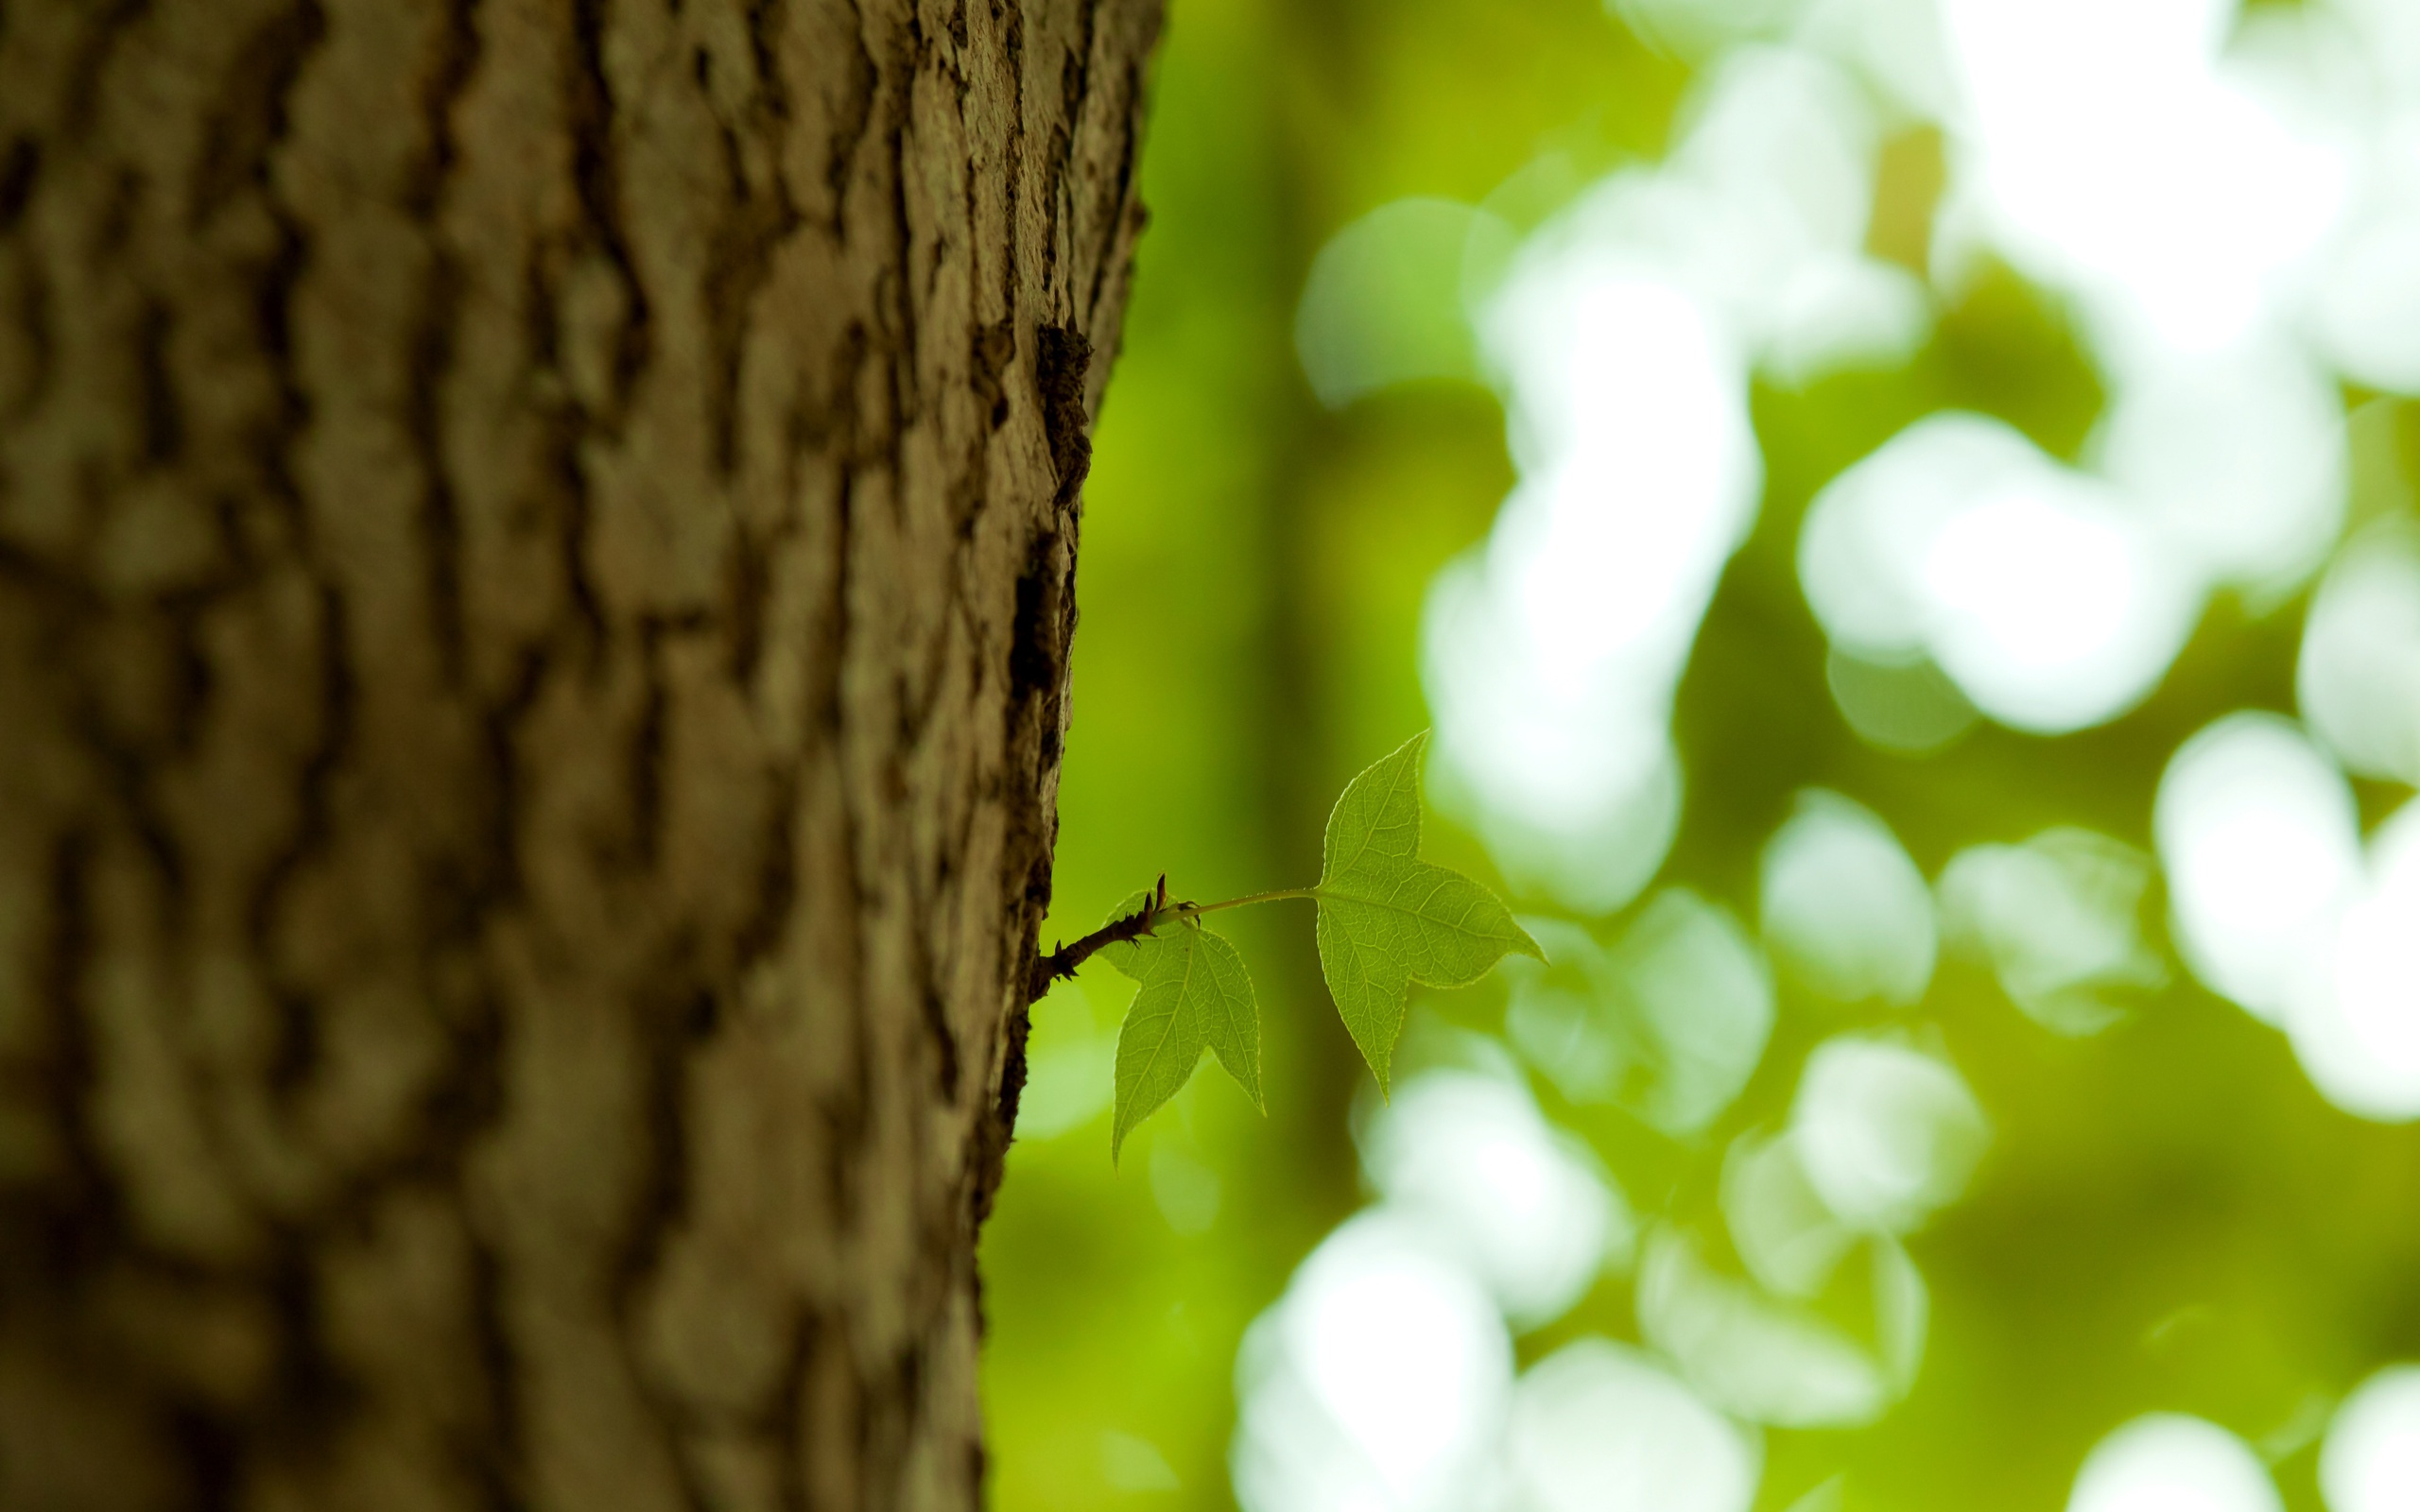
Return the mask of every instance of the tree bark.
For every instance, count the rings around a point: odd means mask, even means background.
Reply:
[[[1140,215],[1133,166],[1152,0],[0,0],[0,1507],[34,1509],[967,1508],[981,1499],[974,1254],[1021,1087],[1024,991],[1049,885],[1080,484]]]

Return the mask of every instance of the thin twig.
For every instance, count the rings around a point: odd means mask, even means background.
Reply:
[[[1040,1001],[1055,979],[1070,978],[1088,956],[1108,945],[1132,939],[1151,932],[1160,914],[1167,909],[1166,872],[1162,872],[1153,890],[1145,894],[1145,905],[1132,915],[1118,919],[1071,944],[1063,944],[1047,955],[1037,958],[1028,984],[1028,1004]]]
[[[1147,894],[1145,907],[1036,959],[1028,986],[1028,1002],[1039,1002],[1055,980],[1072,977],[1080,966],[1101,948],[1151,934],[1159,922],[1171,918],[1190,919],[1195,915],[1267,902],[1317,896],[1315,889],[1287,889],[1259,893],[1207,904],[1182,902],[1172,904],[1167,899],[1167,880],[1163,873],[1153,893]]]

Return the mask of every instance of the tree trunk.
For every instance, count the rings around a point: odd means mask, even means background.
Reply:
[[[974,1253],[1022,1083],[1023,987],[1049,883],[1079,489],[1140,213],[1132,172],[1152,0],[0,0],[0,1505],[11,1509],[967,1508],[981,1496]]]

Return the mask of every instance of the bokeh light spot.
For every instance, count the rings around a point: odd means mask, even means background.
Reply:
[[[1671,1374],[1634,1349],[1593,1336],[1565,1346],[1527,1371],[1515,1388],[1507,1446],[1514,1505],[1521,1512],[1746,1512],[1756,1493],[1761,1455],[1757,1438],[1712,1409]]]
[[[2078,1474],[2066,1512],[2282,1512],[2282,1503],[2264,1468],[2249,1448],[2234,1435],[2204,1419],[2179,1414],[2153,1414],[2134,1419],[2106,1435],[2090,1452]]]
[[[2363,872],[2342,911],[2316,942],[2316,955],[2290,983],[2287,1026],[2304,1070],[2330,1103],[2361,1117],[2392,1123],[2420,1118],[2420,799],[2408,803],[2373,836]]]
[[[2169,977],[2165,961],[2142,936],[2138,916],[2152,870],[2150,858],[2112,838],[2074,827],[2057,827],[2015,846],[1983,845],[1961,851],[1944,871],[1940,890],[1945,936],[1987,960],[2011,1001],[2031,1018],[2058,1034],[2085,1035],[2104,1030],[2124,1015],[2124,998],[2163,986]]]
[[[1806,1306],[1772,1297],[1754,1286],[1712,1270],[1687,1240],[1668,1228],[1651,1235],[1643,1252],[1635,1303],[1644,1337],[1673,1359],[1686,1380],[1711,1403],[1750,1421],[1792,1428],[1850,1427],[1872,1422],[1885,1411],[1906,1383],[1885,1361]],[[1905,1342],[1891,1352],[1906,1359]]]
[[[1727,910],[1677,887],[1658,894],[1608,951],[1581,930],[1548,924],[1539,937],[1555,964],[1511,963],[1507,1031],[1523,1055],[1574,1102],[1617,1105],[1664,1133],[1680,1137],[1704,1128],[1736,1099],[1761,1059],[1775,1017],[1772,984],[1755,947]]]
[[[1988,1141],[1988,1125],[1963,1079],[1946,1063],[1906,1045],[1883,1040],[1843,1035],[1824,1042],[1809,1055],[1801,1080],[1789,1125],[1796,1148],[1813,1188],[1842,1224],[1864,1231],[1902,1233],[1919,1226],[1931,1211],[1962,1193]]]
[[[1932,899],[1925,880],[1887,825],[1867,809],[1837,794],[1813,789],[1800,795],[1795,812],[1767,843],[1759,868],[1762,932],[1780,961],[1819,994],[1845,1003],[1876,997],[1901,1006],[1920,999],[1932,976],[1937,945]]]
[[[1634,1240],[1631,1215],[1583,1146],[1547,1125],[1524,1087],[1509,1079],[1476,1072],[1435,1071],[1411,1078],[1369,1121],[1361,1140],[1364,1170],[1392,1211],[1429,1230],[1440,1247],[1463,1257],[1516,1324],[1534,1325],[1549,1321],[1569,1308],[1609,1261],[1627,1262]]]
[[[1505,234],[1486,212],[1449,200],[1417,197],[1384,205],[1337,232],[1313,261],[1297,311],[1294,332],[1297,354],[1315,393],[1331,409],[1397,383],[1427,378],[1478,378],[1477,352],[1462,312],[1461,292],[1465,256],[1474,237]]]
[[[2278,1023],[2297,974],[2311,970],[2360,866],[2360,840],[2352,797],[2341,775],[2295,724],[2273,715],[2245,712],[2222,718],[2187,740],[2171,758],[2158,786],[2153,828],[2171,899],[2176,938],[2196,976],[2263,1022]]]
[[[2407,518],[2383,523],[2350,542],[2328,571],[2308,611],[2297,666],[2297,695],[2302,712],[2335,754],[2354,772],[2420,785],[2420,533]]]
[[[1378,1210],[1350,1220],[1328,1236],[1302,1264],[1283,1298],[1252,1326],[1238,1358],[1239,1423],[1231,1465],[1238,1500],[1249,1512],[1444,1512],[1464,1505],[1490,1475],[1512,1383],[1512,1347],[1494,1303],[1477,1279],[1400,1219]]]
[[[2362,1383],[2336,1411],[2320,1454],[2319,1480],[2330,1512],[2405,1512],[2420,1503],[2420,1366],[2401,1365],[2380,1370]]]

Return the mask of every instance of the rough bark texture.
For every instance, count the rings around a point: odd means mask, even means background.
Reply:
[[[1140,215],[1132,174],[1150,0],[0,0],[0,1504],[9,1508],[964,1508],[980,1498],[974,1249],[1021,1085],[1023,988],[1046,893],[1072,602],[1076,495]]]

